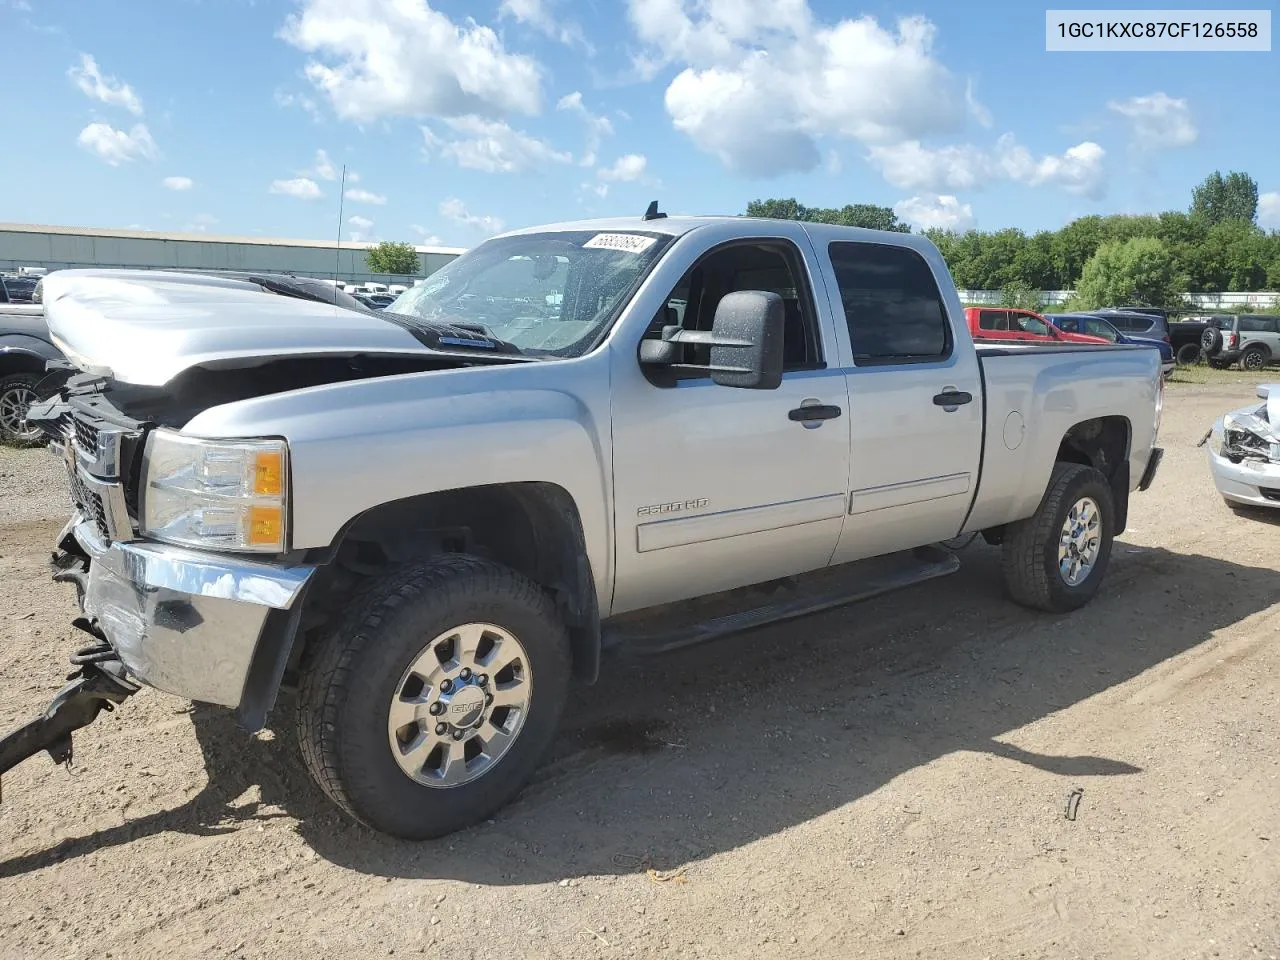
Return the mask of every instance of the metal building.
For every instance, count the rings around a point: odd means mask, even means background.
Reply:
[[[324,278],[334,277],[345,282],[412,283],[412,278],[369,273],[364,252],[375,244],[367,243],[223,236],[194,233],[168,233],[112,228],[90,228],[0,223],[0,272],[13,272],[24,266],[51,270],[74,267],[170,268],[276,272]],[[429,275],[462,253],[465,248],[416,246],[421,265],[419,277]]]

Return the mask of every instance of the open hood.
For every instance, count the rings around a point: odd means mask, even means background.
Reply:
[[[78,368],[126,383],[159,387],[194,366],[248,367],[278,357],[368,354],[441,354],[423,343],[413,330],[389,317],[272,293],[250,280],[163,271],[82,269],[56,271],[43,280],[45,314],[53,341]]]

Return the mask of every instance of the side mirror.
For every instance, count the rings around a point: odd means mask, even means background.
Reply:
[[[752,389],[778,389],[782,379],[785,313],[783,300],[776,292],[742,291],[725,295],[718,304],[713,323],[710,365],[712,380],[719,385]]]
[[[711,332],[687,330],[671,325],[665,326],[659,340],[643,340],[640,345],[639,358],[642,365],[670,369],[688,369],[709,372],[713,381],[719,385],[751,389],[778,389],[782,378],[785,313],[782,298],[775,293],[759,291],[741,291],[725,295],[718,304]],[[681,364],[682,346],[686,343],[709,345],[711,362],[707,366]]]

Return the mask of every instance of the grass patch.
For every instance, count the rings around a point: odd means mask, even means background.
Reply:
[[[1169,385],[1188,384],[1213,384],[1226,386],[1249,385],[1273,381],[1280,382],[1280,370],[1272,368],[1262,371],[1250,372],[1234,368],[1218,370],[1210,367],[1206,362],[1192,365],[1177,366],[1166,381]]]

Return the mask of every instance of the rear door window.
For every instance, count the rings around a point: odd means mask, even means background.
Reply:
[[[828,248],[844,309],[855,363],[860,366],[945,361],[953,350],[951,330],[942,296],[927,261],[916,251],[904,246],[853,241],[832,242]]]

